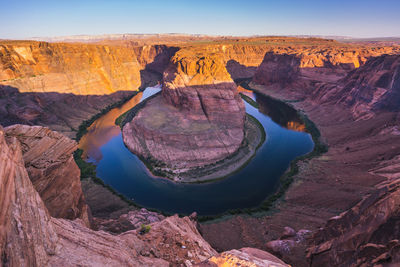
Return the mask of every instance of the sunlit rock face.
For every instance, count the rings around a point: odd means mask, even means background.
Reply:
[[[244,109],[244,104],[239,95],[236,87],[225,67],[225,64],[220,54],[205,54],[190,50],[181,50],[172,58],[171,63],[164,73],[163,86],[162,94],[167,103],[171,104],[181,110],[187,111],[192,114],[198,114],[198,116],[206,116],[209,121],[217,121],[223,123],[229,118],[229,126],[234,126],[243,127]]]
[[[70,93],[77,95],[97,95],[110,94],[117,91],[124,90],[137,90],[141,84],[140,69],[142,68],[139,63],[133,50],[125,47],[117,47],[100,45],[78,44],[51,43],[28,41],[9,41],[0,44],[0,83],[18,88],[19,92],[47,92]]]
[[[201,267],[239,266],[270,267],[289,267],[290,265],[284,263],[283,261],[269,253],[255,248],[250,248],[247,247],[237,250],[236,249],[232,250],[223,252],[220,254],[212,257],[206,261],[202,262],[194,266]]]
[[[148,101],[145,107],[137,113],[133,120],[125,125],[123,129],[124,142],[130,150],[146,158],[151,158],[164,163],[171,167],[187,169],[213,163],[224,158],[233,153],[238,149],[243,139],[245,111],[244,104],[239,95],[236,87],[225,67],[222,57],[218,55],[208,54],[201,51],[183,49],[177,52],[171,60],[170,64],[164,73],[162,95]]]

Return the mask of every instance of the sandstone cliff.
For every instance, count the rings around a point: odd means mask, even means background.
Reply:
[[[346,77],[342,79],[335,85],[323,85],[316,90],[313,94],[313,98],[323,102],[341,103],[350,107],[353,114],[354,118],[368,118],[379,112],[396,112],[400,111],[400,107],[398,103],[400,102],[400,55],[384,55],[378,57],[372,58],[365,63],[362,67],[349,73]]]
[[[74,160],[72,153],[78,148],[76,142],[66,137],[61,134],[39,126],[15,125],[5,128],[5,138],[14,137],[20,142],[22,148],[24,164],[30,179],[36,191],[38,192],[51,216],[58,218],[74,219],[79,218],[83,220],[87,226],[90,226],[90,212],[88,207],[85,202],[80,181],[80,171]]]
[[[258,84],[265,85],[271,85],[277,83],[282,86],[286,86],[292,83],[298,79],[300,72],[300,58],[294,55],[289,55],[287,54],[281,55],[270,52],[266,53],[262,62],[259,66],[253,78],[253,81]]]
[[[138,62],[135,54],[132,49],[121,47],[81,44],[45,43],[46,42],[20,41],[9,41],[0,44],[0,83],[18,88],[19,92],[47,92],[70,93],[77,95],[97,95],[110,94],[117,91],[124,90],[137,90],[140,85],[140,71],[141,67]]]
[[[245,113],[244,105],[220,55],[204,54],[204,51],[193,51],[184,49],[177,52],[171,61],[169,66],[164,73],[162,95],[148,101],[145,107],[138,112],[133,119],[124,126],[123,131],[124,142],[130,150],[146,158],[164,163],[169,167],[186,170],[212,163],[224,158],[233,153],[239,148],[244,136],[243,132]]]

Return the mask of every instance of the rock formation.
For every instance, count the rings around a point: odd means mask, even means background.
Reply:
[[[396,180],[382,184],[378,189],[364,199],[350,210],[343,213],[330,219],[325,226],[314,235],[312,239],[314,244],[309,248],[309,255],[311,266],[341,265],[350,266],[365,266],[381,264],[400,263],[400,181]]]
[[[35,189],[39,194],[45,204],[47,209],[52,217],[60,218],[73,219],[79,218],[83,220],[86,225],[90,226],[90,212],[85,202],[80,181],[80,171],[74,160],[72,153],[78,148],[76,142],[68,138],[57,132],[52,131],[47,128],[39,126],[14,125],[4,129],[6,138],[15,137],[21,144],[25,166],[32,183]]]
[[[300,58],[294,55],[282,54],[284,55],[275,54],[271,52],[266,53],[262,62],[258,68],[253,78],[253,81],[258,84],[265,85],[269,85],[278,83],[282,86],[286,86],[291,83],[295,81],[298,77],[300,72]]]
[[[400,55],[384,55],[378,57],[369,59],[365,64],[358,69],[351,72],[334,86],[330,85],[322,85],[314,94],[314,99],[318,98],[325,102],[343,103],[350,107],[355,118],[366,118],[370,117],[377,112],[396,112],[400,111]]]
[[[77,95],[99,95],[108,94],[122,90],[136,90],[140,85],[140,67],[135,54],[131,49],[120,47],[80,44],[73,44],[51,43],[27,41],[11,41],[0,44],[0,83],[6,85],[18,88],[19,92],[47,92],[70,93]]]
[[[202,238],[195,227],[195,223],[188,218],[170,217],[160,222],[151,224],[147,233],[138,230],[126,232],[117,236],[101,231],[96,232],[86,227],[80,219],[74,220],[59,219],[51,217],[42,200],[32,184],[26,171],[21,147],[23,147],[15,136],[10,135],[5,138],[5,132],[0,128],[0,235],[0,252],[2,266],[74,266],[78,265],[123,266],[159,266],[180,265],[186,262],[193,263],[203,261],[217,253]],[[59,145],[52,150],[55,154],[64,152]],[[29,157],[29,151],[24,154]]]
[[[123,131],[124,142],[130,150],[145,158],[164,163],[173,168],[189,169],[217,162],[235,152],[241,144],[244,134],[243,130],[245,114],[244,105],[229,74],[226,70],[224,62],[218,55],[209,55],[186,49],[177,52],[175,56],[171,59],[171,63],[164,73],[162,95],[148,101],[145,107],[137,112],[134,118],[124,126]]]
[[[269,253],[258,249],[252,248],[241,248],[243,249],[236,250],[236,249],[224,252],[216,256],[212,257],[206,261],[194,266],[201,267],[207,267],[230,266],[243,266],[266,267],[287,267],[291,266],[286,264],[276,257]]]
[[[7,126],[15,124],[38,125],[48,127],[53,130],[60,132],[71,138],[74,138],[77,130],[83,121],[87,120],[107,107],[124,99],[132,96],[136,92],[130,91],[121,91],[108,95],[80,95],[52,93],[20,93],[17,88],[0,85],[0,122],[3,126]]]

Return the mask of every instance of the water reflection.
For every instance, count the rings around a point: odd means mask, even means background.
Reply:
[[[114,137],[120,134],[120,130],[119,126],[115,125],[115,121],[119,116],[132,108],[139,103],[144,93],[140,92],[132,98],[121,106],[110,110],[110,111],[95,121],[88,129],[88,133],[84,135],[81,139],[79,143],[79,148],[83,150],[82,158],[89,159],[97,164],[101,160],[103,156],[101,152],[100,148]]]
[[[259,111],[264,114],[270,117],[274,122],[287,129],[295,131],[305,132],[306,128],[300,117],[298,116],[297,111],[293,108],[279,101],[273,99],[269,97],[256,93],[254,93],[257,102],[259,106]]]

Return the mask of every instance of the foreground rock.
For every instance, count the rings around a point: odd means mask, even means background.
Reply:
[[[0,223],[0,250],[2,266],[75,266],[79,265],[102,266],[159,266],[180,265],[187,261],[195,263],[203,261],[217,253],[202,238],[195,227],[195,223],[188,218],[170,217],[158,223],[151,224],[147,233],[138,230],[126,232],[117,236],[101,231],[97,232],[89,229],[78,219],[74,221],[63,219],[52,218],[39,195],[33,186],[25,169],[20,142],[14,136],[9,136],[6,141],[4,131],[0,128],[0,198],[1,202]]]
[[[287,267],[291,266],[286,264],[276,257],[272,255],[267,252],[257,249],[253,248],[243,248],[239,250],[232,250],[224,252],[218,255],[211,258],[206,261],[196,265],[196,266],[201,267],[206,267],[229,266],[243,266],[266,267]]]
[[[313,241],[314,245],[309,248],[309,256],[311,266],[317,266],[338,265],[353,266],[383,264],[395,264],[400,262],[400,222],[399,218],[400,214],[400,181],[396,181],[383,184],[374,192],[350,210],[330,219],[324,227],[313,236]]]
[[[90,212],[83,195],[80,179],[80,171],[74,160],[72,153],[78,148],[76,142],[68,138],[57,132],[51,131],[50,129],[39,126],[13,125],[5,129],[5,136],[8,138],[16,138],[21,144],[25,166],[31,181],[35,189],[39,194],[46,206],[51,216],[58,218],[74,219],[79,218],[83,220],[86,225],[90,225]]]
[[[116,233],[121,233],[127,231],[136,229],[140,229],[143,225],[147,225],[152,223],[159,222],[165,219],[164,216],[156,212],[149,211],[144,208],[138,210],[132,210],[119,216],[117,219],[108,219],[94,218],[94,223],[97,229],[109,232]]]
[[[173,57],[170,65],[164,73],[162,95],[148,101],[143,109],[138,111],[132,121],[126,123],[123,129],[123,140],[130,150],[148,160],[166,166],[166,168],[179,173],[219,161],[234,153],[241,145],[244,135],[244,127],[245,113],[244,104],[239,95],[234,84],[226,70],[222,59],[217,56],[205,55],[199,52],[181,50]]]

